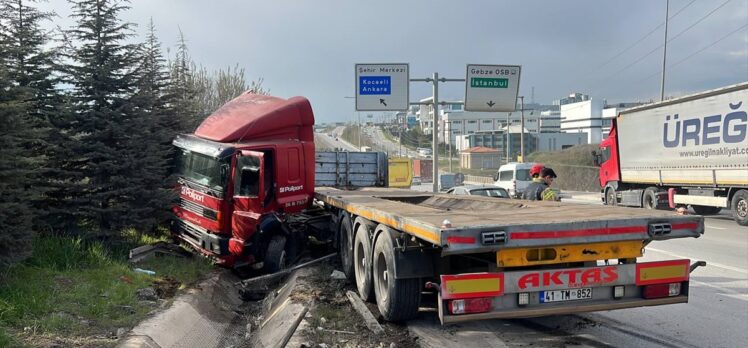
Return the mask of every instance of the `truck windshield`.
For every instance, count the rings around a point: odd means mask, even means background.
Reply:
[[[185,179],[215,190],[223,191],[226,185],[227,178],[226,174],[227,170],[221,171],[221,165],[228,165],[228,159],[222,160],[198,153],[183,149],[178,149],[176,165],[177,174]]]

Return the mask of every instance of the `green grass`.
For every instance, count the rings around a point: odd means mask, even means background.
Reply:
[[[33,335],[58,336],[74,338],[92,335],[104,335],[120,327],[131,327],[148,314],[154,308],[138,302],[136,294],[137,289],[152,286],[154,282],[168,277],[184,284],[192,283],[208,272],[212,267],[204,258],[196,257],[185,259],[169,257],[151,258],[136,266],[156,271],[156,277],[134,272],[126,260],[127,251],[132,247],[154,239],[126,233],[120,243],[87,242],[73,237],[57,237],[37,238],[34,242],[34,251],[30,259],[9,269],[4,270],[0,276],[3,281],[0,287],[0,346],[12,345],[12,340],[33,340]]]

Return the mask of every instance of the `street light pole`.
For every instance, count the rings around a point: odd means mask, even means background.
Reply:
[[[665,87],[665,77],[666,63],[667,41],[668,18],[669,8],[669,0],[666,0],[666,11],[665,22],[664,39],[664,43],[663,60],[662,67],[661,90],[661,101],[664,101]]]
[[[433,109],[432,146],[433,182],[433,192],[435,193],[439,192],[439,177],[438,168],[439,164],[438,162],[439,158],[438,147],[438,133],[439,125],[438,127],[439,111],[438,88],[439,77],[437,72],[434,72],[433,77],[433,97],[432,101]]]
[[[520,163],[523,163],[525,161],[524,142],[525,127],[524,110],[524,98],[523,96],[519,96],[519,98],[521,102],[521,120],[520,127],[521,125],[520,148],[520,153],[521,159]]]

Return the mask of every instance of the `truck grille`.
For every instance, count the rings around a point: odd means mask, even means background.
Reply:
[[[184,199],[180,199],[179,205],[183,210],[189,211],[200,216],[208,218],[213,220],[217,220],[217,211],[204,207],[198,204]]]
[[[186,237],[190,239],[194,242],[199,245],[201,240],[201,237],[203,233],[207,232],[207,230],[202,230],[198,228],[193,225],[188,223],[181,220],[177,220],[178,227],[180,232]]]
[[[506,242],[506,232],[502,231],[495,231],[493,232],[483,232],[481,235],[483,245],[490,245],[501,244]]]

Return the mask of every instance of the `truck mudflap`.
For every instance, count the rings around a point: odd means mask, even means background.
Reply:
[[[438,313],[442,324],[485,319],[525,318],[543,316],[671,304],[688,302],[690,272],[706,263],[700,260],[692,265],[688,259],[674,260],[589,267],[536,270],[495,273],[481,273],[441,275],[440,284],[432,286],[438,290]]]

